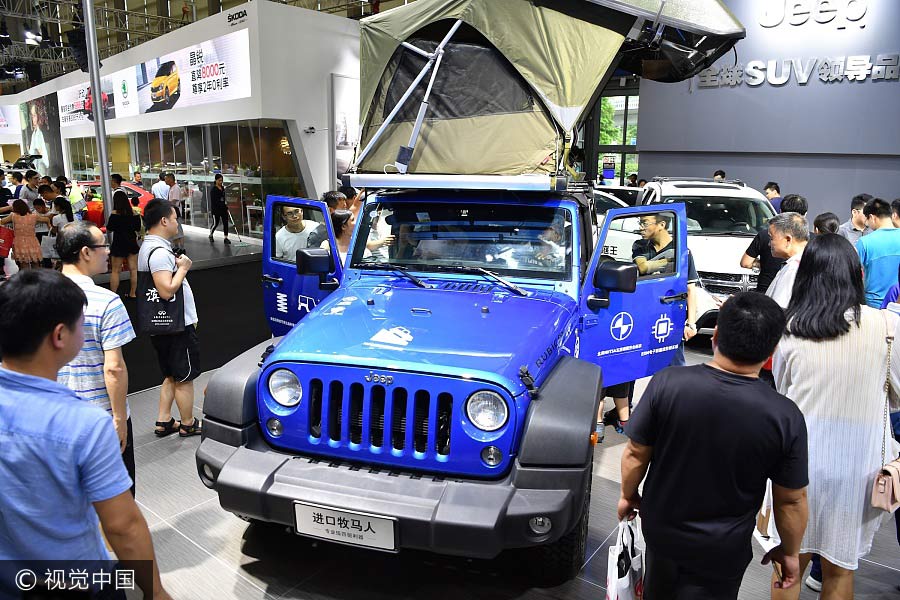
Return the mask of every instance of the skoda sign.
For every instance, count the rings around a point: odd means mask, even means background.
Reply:
[[[246,10],[239,10],[234,12],[227,15],[227,21],[230,26],[234,26],[246,20],[248,14]]]

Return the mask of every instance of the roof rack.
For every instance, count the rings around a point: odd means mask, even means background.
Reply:
[[[746,185],[742,180],[734,179],[721,180],[721,181],[712,178],[692,177],[666,177],[658,176],[652,178],[651,181],[656,182],[666,182],[679,181],[698,182],[731,184],[735,185],[746,186]]]
[[[568,188],[568,180],[565,176],[535,175],[501,176],[497,175],[451,175],[381,174],[357,174],[349,173],[342,176],[342,183],[356,188],[385,189],[458,189],[563,192]]]

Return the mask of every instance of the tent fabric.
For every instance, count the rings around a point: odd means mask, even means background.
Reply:
[[[486,174],[511,175],[554,172],[559,168],[565,140],[594,104],[602,85],[615,66],[661,81],[679,81],[693,75],[730,49],[745,30],[718,0],[602,0],[420,0],[362,20],[360,33],[362,130],[360,150],[368,147],[376,132],[427,62],[403,43],[431,53],[457,20],[463,23],[445,49],[426,115],[407,169],[413,173]],[[407,146],[432,72],[428,73],[357,168],[364,172],[385,172],[394,167],[400,148]],[[661,5],[660,23],[667,27],[661,40],[649,24],[655,22]]]
[[[667,0],[663,6],[660,0],[587,0],[588,2],[654,21],[658,14],[660,23],[693,33],[726,37],[745,38],[745,29],[740,22],[720,0]],[[662,14],[658,13],[661,5],[663,7]]]
[[[563,143],[551,121],[543,111],[527,112],[448,120],[426,120],[421,130],[418,144],[409,171],[420,174],[477,174],[500,175],[550,174],[556,171],[555,157]],[[393,165],[397,155],[397,149],[408,142],[414,123],[408,120],[389,127],[381,141],[366,158],[359,170],[365,172],[386,172],[386,165]]]
[[[538,0],[418,0],[411,4],[388,11],[361,21],[361,115],[368,116],[381,77],[397,47],[426,25],[443,20],[461,20],[481,34],[512,64],[543,102],[553,118],[564,131],[570,131],[584,112],[613,61],[634,19],[605,8],[573,0],[558,0],[548,4]],[[573,18],[572,13],[577,5],[580,18]]]

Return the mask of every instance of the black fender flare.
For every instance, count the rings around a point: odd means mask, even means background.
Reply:
[[[207,386],[203,407],[204,417],[221,423],[239,427],[256,422],[258,416],[257,407],[256,388],[260,370],[259,364],[270,346],[276,345],[281,338],[273,338],[265,341],[245,351],[218,369],[211,378]]]
[[[592,439],[599,405],[602,400],[602,373],[599,366],[570,356],[563,356],[541,386],[538,399],[531,401],[527,412],[519,455],[519,463],[525,466],[582,467],[592,459]]]

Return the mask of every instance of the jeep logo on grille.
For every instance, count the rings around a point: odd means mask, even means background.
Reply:
[[[379,383],[387,385],[391,385],[394,379],[393,376],[387,375],[380,375],[370,371],[368,375],[364,379],[368,382]]]

